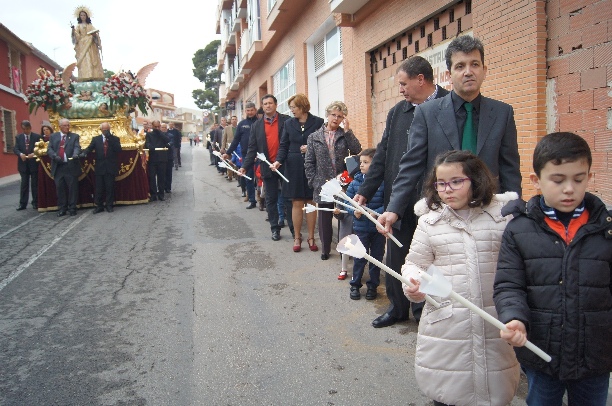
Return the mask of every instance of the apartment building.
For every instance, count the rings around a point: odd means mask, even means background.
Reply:
[[[386,0],[218,0],[216,31],[223,37],[218,53],[218,67],[225,83],[220,87],[220,103],[228,108],[228,113],[242,116],[244,102],[253,101],[258,105],[261,96],[270,92],[278,98],[280,112],[289,113],[286,99],[298,92],[308,94],[313,114],[323,116],[325,107],[331,100],[342,100],[347,104],[352,128],[364,146],[375,146],[382,136],[387,111],[401,99],[395,76],[397,68],[404,58],[417,54],[427,58],[434,68],[437,83],[450,89],[443,52],[456,35],[474,35],[485,43],[485,62],[489,70],[481,93],[514,106],[522,162],[525,196],[535,192],[528,183],[533,149],[539,138],[551,131],[573,131],[587,139],[594,153],[593,178],[590,190],[611,203],[612,131],[612,8],[609,1],[587,0],[510,1]]]
[[[13,152],[15,136],[21,132],[21,121],[28,120],[32,123],[33,132],[39,132],[43,123],[50,119],[47,113],[42,107],[31,114],[25,102],[25,91],[31,82],[38,78],[36,70],[42,67],[52,72],[62,69],[59,65],[31,44],[21,39],[5,26],[0,23],[0,177],[17,174],[17,157]]]

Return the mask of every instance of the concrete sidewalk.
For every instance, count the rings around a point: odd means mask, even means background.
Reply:
[[[14,182],[20,181],[20,175],[18,174],[13,174],[15,175],[10,175],[2,177],[0,177],[0,186],[3,186],[8,184]]]

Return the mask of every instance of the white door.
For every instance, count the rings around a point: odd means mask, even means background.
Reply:
[[[326,71],[317,77],[318,103],[318,112],[311,112],[316,115],[317,115],[325,120],[326,118],[325,108],[333,101],[344,101],[343,82],[343,67],[342,63],[338,63],[337,65]]]

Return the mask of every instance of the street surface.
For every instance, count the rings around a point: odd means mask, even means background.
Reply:
[[[246,209],[236,182],[228,182],[210,165],[207,149],[182,144],[183,165],[174,174],[173,192],[162,202],[116,207],[114,213],[92,214],[92,209],[80,209],[76,217],[57,217],[55,212],[39,213],[30,208],[18,212],[19,181],[0,185],[0,405],[432,405],[415,384],[413,363],[417,327],[413,320],[382,329],[371,328],[370,322],[387,309],[383,281],[376,301],[365,301],[365,285],[359,301],[349,300],[349,280],[339,281],[340,257],[334,250],[329,261],[320,261],[320,252],[310,252],[304,241],[302,253],[292,253],[293,240],[287,227],[281,231],[282,241],[273,242],[264,211]],[[524,405],[525,381],[512,405]]]

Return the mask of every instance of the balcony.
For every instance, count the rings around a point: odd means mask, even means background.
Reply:
[[[350,14],[354,14],[366,4],[370,0],[329,0],[330,8],[332,13]]]
[[[242,51],[243,67],[249,69],[256,68],[262,62],[263,56],[263,44],[261,39],[261,35],[259,31],[259,25],[252,25],[254,26],[243,31],[242,42]]]
[[[293,26],[295,21],[299,20],[302,10],[311,4],[311,0],[276,0],[276,2],[269,13],[267,18],[268,24],[268,29],[278,31],[282,34],[288,31]]]
[[[226,99],[226,93],[227,93],[226,89],[226,85],[223,83],[221,83],[219,87],[219,104],[222,105],[225,103]]]
[[[235,18],[233,21],[232,32],[240,32],[243,20],[242,18]]]
[[[223,71],[224,66],[225,54],[223,51],[222,47],[218,47],[217,52],[217,69],[219,72]]]

